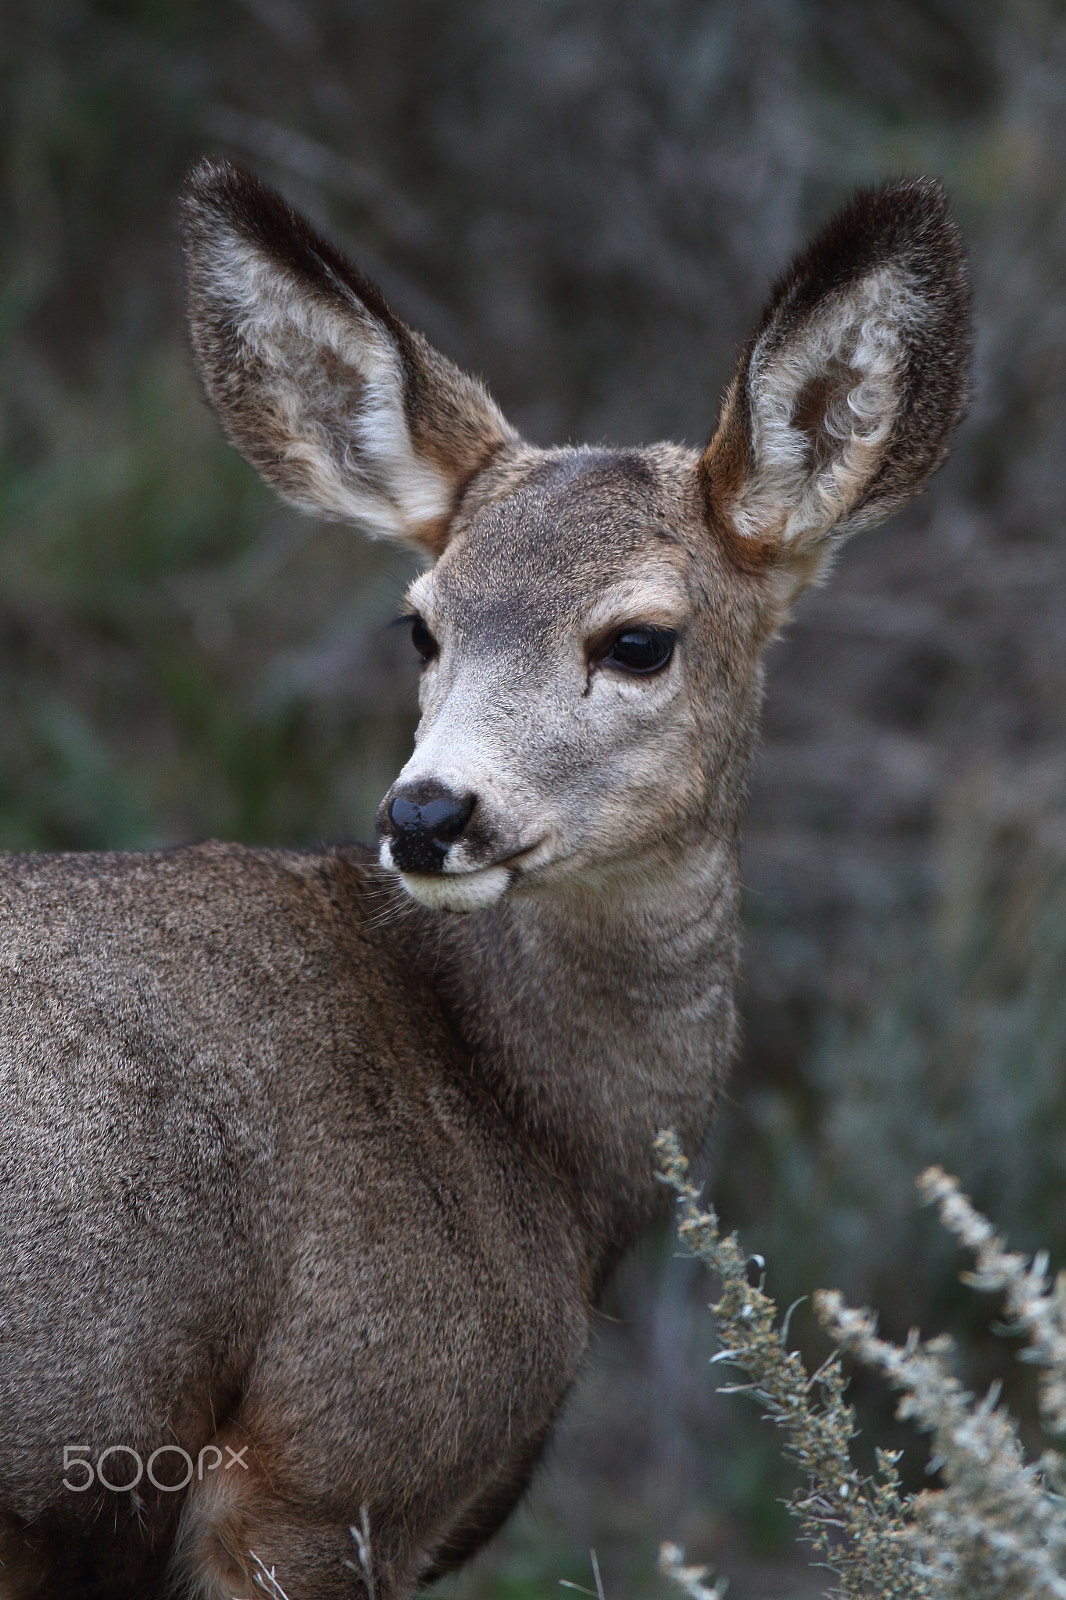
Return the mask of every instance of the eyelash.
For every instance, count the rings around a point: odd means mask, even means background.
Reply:
[[[590,661],[597,665],[605,665],[633,676],[652,676],[666,668],[672,659],[677,637],[675,630],[651,624],[629,624],[604,639],[590,654]],[[422,616],[415,611],[396,618],[396,624],[409,626],[413,645],[425,666],[438,655],[439,647]]]
[[[650,624],[629,624],[604,639],[593,651],[590,658],[592,663],[606,665],[634,676],[651,676],[665,669],[671,661],[676,644],[677,634],[674,629]]]
[[[409,626],[412,642],[424,665],[434,659],[438,653],[439,647],[421,615],[415,611],[403,615],[396,619],[396,626]]]

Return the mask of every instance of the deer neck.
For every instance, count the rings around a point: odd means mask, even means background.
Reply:
[[[647,863],[628,882],[577,896],[532,896],[507,900],[486,914],[449,923],[455,960],[448,964],[461,1025],[496,1098],[516,1123],[573,1180],[589,1217],[612,1245],[621,1247],[646,1220],[657,1199],[652,1142],[658,1129],[671,1126],[690,1147],[702,1143],[735,1040],[734,998],[739,890],[734,829],[727,839],[704,836],[675,853]]]

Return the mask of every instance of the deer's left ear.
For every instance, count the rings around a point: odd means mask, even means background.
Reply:
[[[837,541],[877,522],[907,501],[941,462],[966,401],[970,345],[970,298],[961,240],[935,180],[898,181],[875,192],[862,192],[835,218],[779,282],[742,358],[700,469],[709,518],[733,557],[745,568],[776,569],[784,602],[814,579]]]

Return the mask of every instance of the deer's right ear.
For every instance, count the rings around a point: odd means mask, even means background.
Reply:
[[[831,550],[846,536],[879,521],[910,499],[939,464],[966,402],[970,345],[970,300],[962,245],[937,182],[909,179],[860,195],[835,217],[778,284],[739,365],[715,434],[701,461],[700,475],[711,524],[740,566],[773,572],[775,591],[783,604],[817,576]]]
[[[462,373],[396,316],[377,290],[270,189],[230,163],[204,163],[189,178],[182,206],[191,335],[195,357],[208,396],[238,450],[276,490],[299,508],[359,522],[372,534],[405,538],[437,556],[447,539],[449,523],[462,488],[498,449],[518,438],[480,383]]]

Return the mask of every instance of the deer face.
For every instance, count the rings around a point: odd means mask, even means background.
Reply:
[[[420,725],[413,756],[382,803],[378,817],[382,863],[400,872],[407,890],[427,904],[461,910],[484,906],[508,890],[566,888],[641,871],[706,815],[708,800],[707,606],[700,601],[707,579],[690,552],[695,501],[695,461],[680,451],[626,453],[567,451],[536,458],[507,496],[479,512],[450,541],[435,567],[414,581],[408,596],[414,640],[423,658]]]
[[[415,544],[436,563],[409,590],[412,638],[424,661],[417,749],[378,810],[381,860],[419,901],[458,912],[488,906],[506,892],[560,892],[648,880],[689,841],[735,830],[757,708],[759,651],[801,589],[819,575],[839,541],[905,503],[940,462],[965,398],[968,295],[959,241],[937,185],[920,179],[858,196],[779,282],[744,354],[707,450],[537,451],[525,447],[486,393],[398,319],[375,289],[268,189],[225,164],[194,173],[185,202],[192,338],[206,389],[235,443],[269,482],[294,503]]]

